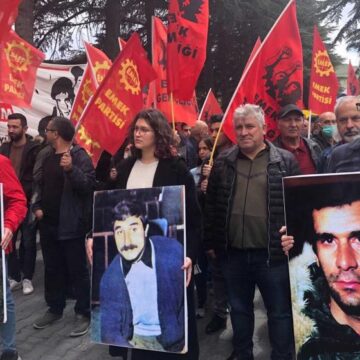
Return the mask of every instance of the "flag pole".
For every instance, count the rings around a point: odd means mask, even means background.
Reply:
[[[152,34],[151,39],[152,43],[151,45],[152,65],[154,65],[155,61],[154,62],[155,44],[155,40],[154,42],[155,34],[155,16],[152,16],[151,19],[151,32]],[[157,109],[157,95],[156,90],[157,92],[156,80],[153,81],[152,80],[149,84],[148,96],[150,95],[153,88],[153,108]]]
[[[172,122],[173,129],[174,131],[176,130],[175,125],[175,120],[174,109],[173,96],[173,92],[171,92],[170,95],[171,110]]]
[[[218,131],[218,135],[219,135],[222,130],[224,123],[234,99],[239,90],[240,87],[245,77],[249,71],[252,65],[255,61],[258,55],[262,49],[273,30],[279,22],[282,17],[289,7],[293,4],[295,0],[290,0],[279,16],[266,36],[250,61],[245,68],[243,73],[230,101],[226,110],[223,116],[223,118]],[[211,161],[214,157],[214,153],[216,149],[217,141],[216,141],[218,137],[217,135],[211,154],[210,159]]]
[[[307,138],[310,139],[311,133],[311,127],[312,117],[312,113],[311,109],[309,109],[309,113],[308,126],[308,131]]]
[[[210,93],[212,90],[212,88],[210,88],[205,99],[201,110],[198,117],[198,120],[201,120],[202,116],[203,113],[205,108],[205,104],[206,104],[208,99],[210,95]]]

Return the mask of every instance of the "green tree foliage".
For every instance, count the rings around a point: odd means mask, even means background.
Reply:
[[[79,54],[79,47],[82,47],[81,41],[83,36],[97,39],[99,46],[107,53],[109,57],[114,58],[119,51],[117,39],[120,35],[126,39],[132,31],[138,31],[147,44],[147,34],[151,29],[151,15],[165,10],[167,5],[165,1],[113,0],[35,0],[34,9],[34,44],[44,51],[51,52],[51,58],[55,60],[62,59],[71,59]],[[22,0],[27,2],[32,0]]]
[[[169,3],[165,0],[24,0],[22,4],[31,2],[34,9],[34,44],[44,51],[51,52],[51,58],[58,62],[60,58],[69,61],[85,61],[84,53],[78,49],[82,48],[81,35],[87,33],[112,60],[118,53],[118,36],[127,39],[134,30],[139,32],[149,53],[151,45],[151,16],[155,14],[166,21],[167,7]],[[207,60],[198,84],[197,93],[201,105],[209,88],[213,88],[225,108],[234,92],[249,56],[258,36],[263,40],[286,5],[289,0],[273,0],[269,1],[257,0],[210,0],[210,20],[208,42]],[[322,13],[325,17],[324,2],[346,2],[338,0],[297,0],[298,20],[303,45],[304,61],[304,98],[306,103],[311,62],[313,27],[317,23],[324,42],[328,42],[327,34],[334,29],[328,23],[321,27],[318,14]],[[334,65],[338,64],[340,59],[332,54],[332,46],[327,45]],[[332,16],[328,12],[326,16]]]
[[[344,10],[348,10],[345,22],[338,32],[333,42],[334,44],[342,40],[346,40],[347,48],[349,49],[353,49],[360,52],[360,1],[356,0],[324,0],[319,3],[320,17],[328,23],[326,24],[339,24],[339,22],[342,18]]]

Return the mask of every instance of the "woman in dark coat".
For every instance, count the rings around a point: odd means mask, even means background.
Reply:
[[[187,274],[188,330],[188,354],[178,354],[146,351],[132,349],[132,360],[164,360],[197,360],[199,356],[199,350],[196,326],[194,299],[194,288],[192,278],[192,266],[195,262],[201,234],[201,214],[197,199],[195,184],[192,176],[182,159],[173,155],[173,132],[166,119],[162,113],[154,109],[147,109],[137,114],[130,128],[129,140],[133,147],[133,156],[122,161],[117,168],[118,175],[115,188],[124,189],[144,188],[177,185],[184,185],[186,197],[186,258],[183,267]],[[127,349],[111,346],[110,354],[114,356],[122,356],[126,359]]]

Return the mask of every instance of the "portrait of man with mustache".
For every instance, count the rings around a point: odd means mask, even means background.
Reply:
[[[181,352],[185,345],[184,302],[184,273],[182,269],[184,254],[183,245],[176,239],[158,235],[150,235],[149,224],[144,204],[138,201],[121,200],[113,209],[113,233],[118,253],[105,271],[100,282],[100,307],[101,341],[106,343],[120,346],[159,351]]]
[[[360,195],[359,174],[340,174],[342,175],[316,176],[296,180],[303,185],[293,189],[285,188],[286,212],[289,220],[287,225],[289,237],[294,239],[294,248],[290,250],[290,273],[293,304],[294,326],[299,359],[354,359],[360,357]],[[291,210],[296,202],[298,207],[296,210]],[[313,255],[305,260],[305,253]]]

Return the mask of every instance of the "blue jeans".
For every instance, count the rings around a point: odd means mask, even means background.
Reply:
[[[227,286],[230,306],[230,314],[234,333],[233,340],[234,351],[240,359],[253,359],[253,343],[252,339],[254,330],[254,307],[253,303],[256,284],[261,294],[267,311],[269,336],[270,341],[272,348],[271,359],[275,360],[286,359],[291,359],[293,346],[293,335],[290,294],[288,267],[287,263],[280,263],[269,266],[267,265],[268,254],[267,250],[242,250],[230,249],[227,256],[222,259],[222,265]]]
[[[16,349],[15,334],[16,336],[15,322],[16,324],[15,311],[15,305],[13,297],[9,286],[9,282],[6,280],[6,291],[7,313],[7,323],[0,323],[0,335],[2,340],[3,346],[3,352],[14,352]]]

